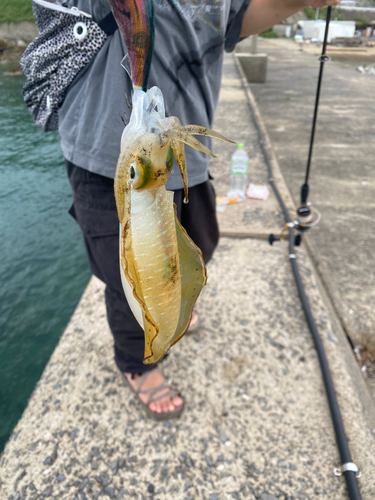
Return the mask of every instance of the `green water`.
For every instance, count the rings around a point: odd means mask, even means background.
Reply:
[[[67,212],[72,202],[72,197],[56,132],[45,134],[34,125],[23,102],[22,95],[23,78],[19,77],[6,77],[2,74],[10,67],[0,66],[0,452],[25,408],[28,399],[76,306],[90,276],[81,234],[77,225]]]

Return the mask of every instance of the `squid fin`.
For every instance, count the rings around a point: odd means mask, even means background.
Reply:
[[[174,205],[176,234],[177,238],[180,261],[181,287],[181,301],[184,305],[180,310],[180,317],[174,334],[167,345],[159,346],[157,340],[152,345],[152,356],[144,359],[144,364],[153,364],[159,362],[170,348],[181,339],[188,329],[192,315],[194,305],[207,279],[205,266],[201,250],[196,246],[178,220],[176,209],[176,205]],[[145,322],[145,327],[146,339],[149,328],[152,336],[153,330],[153,325]]]
[[[121,264],[125,277],[132,289],[133,295],[141,307],[143,319],[143,324],[145,335],[145,343],[144,358],[150,358],[154,355],[153,350],[153,343],[159,332],[159,330],[152,317],[146,305],[136,270],[134,256],[132,246],[131,230],[130,219],[129,222],[122,230],[120,252]]]
[[[181,302],[185,305],[181,308],[179,321],[174,335],[171,341],[171,346],[178,342],[186,332],[189,326],[192,315],[194,305],[201,291],[207,280],[206,270],[201,250],[196,246],[180,223],[177,217],[176,206],[174,204],[175,212],[175,217],[176,231],[180,260],[181,286]]]

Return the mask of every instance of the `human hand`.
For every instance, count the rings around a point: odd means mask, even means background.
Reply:
[[[332,6],[339,5],[341,2],[341,0],[306,0],[307,7],[308,6],[315,8],[319,8],[327,6]]]

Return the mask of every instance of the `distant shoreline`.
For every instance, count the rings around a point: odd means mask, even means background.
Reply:
[[[2,52],[0,48],[0,65],[13,64],[11,65],[19,66],[20,60],[25,49],[26,48],[22,48],[15,46],[13,47],[8,47],[2,50]]]
[[[18,64],[26,47],[38,34],[38,28],[34,22],[23,21],[18,23],[0,23],[0,64]]]

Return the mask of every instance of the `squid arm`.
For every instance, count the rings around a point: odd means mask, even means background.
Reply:
[[[203,144],[192,136],[191,134],[212,137],[234,144],[234,142],[226,138],[226,137],[215,131],[204,127],[192,125],[181,126],[179,121],[175,116],[175,127],[163,134],[165,138],[170,140],[173,151],[183,180],[185,197],[184,199],[184,203],[188,203],[188,188],[187,171],[184,150],[184,144],[186,144],[193,148],[206,154],[211,157],[216,158],[216,156]]]

